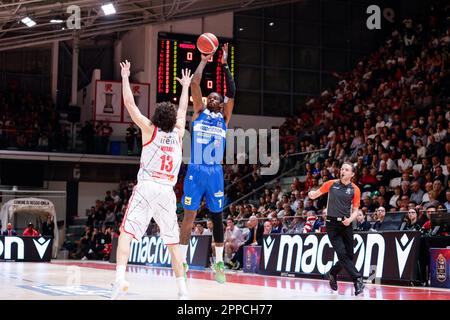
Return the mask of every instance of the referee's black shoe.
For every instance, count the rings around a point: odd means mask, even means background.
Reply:
[[[356,296],[361,293],[362,293],[365,286],[362,277],[360,277],[356,279],[354,283],[355,291],[355,296]]]
[[[336,278],[337,277],[329,272],[327,275],[328,279],[329,279],[329,283],[330,287],[333,291],[337,291],[338,290],[338,286]]]

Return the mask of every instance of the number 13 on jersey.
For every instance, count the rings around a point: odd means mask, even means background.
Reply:
[[[164,155],[159,158],[162,160],[160,171],[172,172],[171,171],[173,168],[173,159],[171,156],[167,155]]]

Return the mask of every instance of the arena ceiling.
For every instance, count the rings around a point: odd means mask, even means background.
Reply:
[[[67,1],[45,0],[0,0],[0,51],[51,43],[56,40],[61,41],[71,40],[77,33],[80,39],[91,39],[100,35],[110,34],[118,32],[124,32],[145,24],[151,24],[229,11],[239,11],[286,3],[297,2],[293,0],[137,0],[133,1],[127,0],[83,0]],[[72,5],[78,6],[80,10],[80,30],[67,29],[66,22],[71,15],[66,9]],[[116,10],[115,14],[106,16],[101,6],[111,2]],[[27,17],[31,19],[37,24],[31,27],[25,25],[21,20]],[[51,23],[52,20],[60,21]]]

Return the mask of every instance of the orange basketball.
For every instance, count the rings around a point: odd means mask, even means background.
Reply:
[[[197,41],[197,47],[200,52],[207,55],[212,54],[216,51],[219,45],[219,42],[217,38],[214,34],[210,33],[202,33],[204,34],[200,35]]]

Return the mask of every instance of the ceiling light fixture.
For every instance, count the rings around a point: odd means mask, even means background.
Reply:
[[[109,15],[117,13],[116,12],[116,10],[113,4],[111,3],[107,3],[109,4],[102,5],[101,7],[104,12],[105,15]]]
[[[32,27],[36,25],[36,22],[31,19],[32,18],[26,17],[22,19],[21,18],[21,22],[28,26],[28,27]]]

